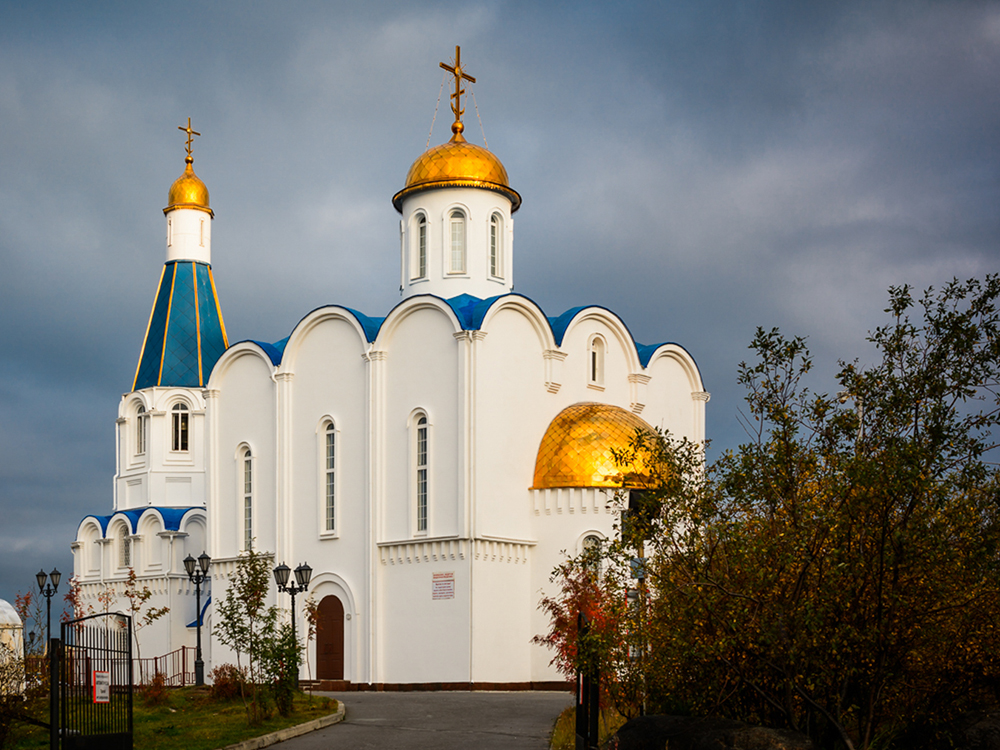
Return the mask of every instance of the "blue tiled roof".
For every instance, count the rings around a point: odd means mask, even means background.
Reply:
[[[121,511],[108,515],[97,515],[91,514],[86,516],[81,520],[81,524],[89,518],[95,519],[100,525],[102,532],[102,536],[106,536],[109,523],[116,516],[122,515],[127,518],[130,526],[131,533],[136,533],[139,520],[144,513],[155,510],[159,512],[164,524],[164,531],[178,531],[184,515],[193,510],[205,510],[199,506],[179,508],[150,506],[144,508]]]
[[[463,294],[443,300],[455,314],[463,330],[480,330],[484,319],[489,310],[496,301],[508,295],[501,295],[485,299],[481,299],[467,294]],[[572,320],[582,311],[591,307],[605,308],[598,306],[578,306],[570,309],[556,317],[547,317],[556,345],[561,346],[565,334]],[[362,327],[367,342],[372,343],[377,337],[380,327],[386,318],[373,318],[350,308],[341,308],[351,314]],[[288,336],[280,341],[272,344],[253,340],[268,356],[274,367],[281,363]],[[655,351],[669,342],[646,345],[637,342],[632,338],[641,366],[646,367]]]
[[[132,390],[156,386],[198,387],[204,385],[215,364],[228,345],[223,319],[215,291],[211,267],[204,263],[189,261],[169,261],[164,266],[147,329]]]

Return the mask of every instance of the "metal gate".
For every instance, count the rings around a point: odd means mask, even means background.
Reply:
[[[133,690],[131,617],[121,614],[101,613],[62,623],[58,676],[59,710],[58,726],[63,750],[133,750],[132,694]]]

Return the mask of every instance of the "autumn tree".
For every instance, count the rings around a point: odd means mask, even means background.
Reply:
[[[133,568],[129,568],[128,574],[124,586],[123,595],[127,602],[127,609],[132,619],[132,630],[137,659],[141,659],[140,646],[138,634],[140,630],[150,625],[164,616],[169,612],[169,607],[148,607],[148,601],[154,594],[145,584],[139,587],[136,574]],[[196,614],[200,618],[200,613]]]
[[[650,616],[644,677],[653,707],[659,711],[717,715],[807,732],[820,748],[910,747],[933,740],[936,732],[959,713],[996,703],[1000,692],[999,634],[995,614],[1000,606],[1000,480],[996,469],[997,438],[1000,434],[1000,328],[997,308],[1000,278],[991,275],[982,281],[954,282],[916,298],[908,286],[890,289],[887,324],[869,334],[876,353],[873,364],[841,363],[834,395],[812,393],[807,384],[813,365],[804,340],[759,329],[751,346],[757,357],[739,368],[739,380],[746,389],[748,441],[704,471],[677,457],[677,444],[666,438],[635,446],[668,467],[645,495]],[[628,528],[622,526],[621,552],[628,553]]]
[[[301,655],[301,644],[292,635],[291,624],[283,619],[281,609],[268,603],[271,581],[271,557],[251,549],[239,556],[225,597],[215,608],[219,616],[214,631],[220,642],[236,651],[238,666],[242,669],[245,656],[247,680],[241,691],[250,724],[258,724],[269,716],[269,699],[273,698],[282,716],[290,713],[296,684],[293,676]],[[249,697],[243,690],[249,688]]]
[[[958,712],[995,701],[1000,675],[996,659],[1000,532],[996,465],[987,460],[998,435],[1000,356],[997,303],[1000,281],[995,275],[983,281],[953,282],[916,300],[907,286],[890,289],[889,323],[869,335],[879,357],[872,366],[841,362],[837,395],[813,395],[804,384],[812,365],[804,340],[759,329],[752,345],[758,361],[740,366],[739,379],[747,390],[749,441],[719,461],[687,512],[688,522],[659,537],[654,574],[656,591],[654,664],[659,700],[665,706],[794,728],[809,733],[820,747],[867,748],[889,745],[909,728],[938,726]]]

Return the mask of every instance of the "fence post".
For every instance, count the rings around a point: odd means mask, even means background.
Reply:
[[[59,688],[60,684],[59,673],[59,650],[60,640],[56,638],[50,638],[49,643],[50,698],[50,750],[59,750],[59,734],[60,730],[59,711]]]

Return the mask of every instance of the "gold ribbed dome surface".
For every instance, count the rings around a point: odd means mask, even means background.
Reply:
[[[165,214],[174,209],[187,208],[204,211],[214,216],[209,204],[209,193],[205,184],[194,172],[192,164],[193,160],[189,155],[186,159],[186,167],[184,172],[172,185],[168,194],[168,205],[164,210]]]
[[[486,148],[467,142],[459,130],[450,141],[426,151],[414,162],[407,174],[404,188],[393,197],[393,206],[402,212],[402,202],[409,195],[427,189],[458,187],[474,187],[497,191],[511,199],[511,212],[519,208],[521,201],[520,195],[510,187],[507,172],[500,160]]]
[[[641,457],[625,476],[615,460],[613,450],[623,451],[628,448],[639,430],[655,436],[655,431],[641,418],[619,407],[598,403],[584,402],[567,407],[553,419],[541,441],[537,455],[532,489],[571,487],[646,487],[651,480],[651,474]]]

